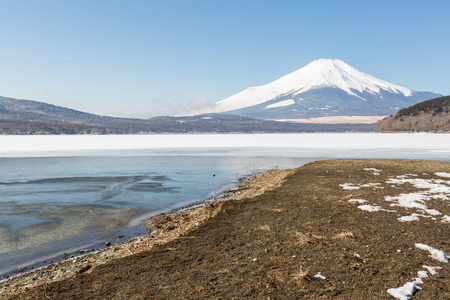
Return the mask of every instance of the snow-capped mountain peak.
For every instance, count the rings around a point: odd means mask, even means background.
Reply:
[[[216,112],[222,112],[238,110],[257,105],[280,98],[288,99],[302,99],[300,95],[312,90],[326,88],[332,88],[341,90],[350,95],[358,98],[364,101],[368,100],[362,95],[368,93],[374,95],[381,95],[382,91],[406,97],[410,97],[413,93],[412,90],[396,85],[387,82],[362,72],[337,59],[320,59],[314,61],[303,67],[270,83],[261,86],[248,88],[243,91],[216,103]]]

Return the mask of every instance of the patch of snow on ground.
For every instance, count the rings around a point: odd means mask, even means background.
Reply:
[[[388,202],[393,202],[389,205],[393,207],[397,206],[417,210],[416,212],[406,216],[402,216],[398,218],[399,221],[404,222],[419,221],[419,217],[431,218],[433,220],[437,220],[433,216],[443,215],[437,209],[428,208],[428,201],[433,199],[444,200],[450,200],[450,181],[439,179],[432,179],[410,178],[419,176],[415,174],[404,174],[390,179],[384,182],[394,188],[398,185],[409,184],[420,190],[416,192],[397,195],[399,196],[385,196],[384,200]],[[383,189],[385,187],[380,183],[368,183],[362,184],[346,183],[338,185],[346,190],[358,190],[363,188]],[[394,212],[396,211],[384,209],[379,206],[366,204],[358,206],[359,209],[371,212],[382,211]],[[347,202],[352,203],[362,204],[369,201],[361,199],[351,199]],[[440,221],[444,223],[450,223],[450,216],[445,215]],[[374,171],[374,168],[365,168],[366,171]],[[450,174],[450,173],[442,173],[445,174]]]
[[[357,203],[362,204],[368,202],[367,200],[361,199],[352,199],[347,201],[350,203]]]
[[[401,194],[398,196],[387,196],[386,195],[385,200],[391,202],[397,202],[390,205],[393,206],[399,206],[407,208],[416,208],[424,210],[428,208],[427,207],[424,203],[425,200],[429,199],[429,198],[421,193],[410,193],[408,194]]]
[[[447,195],[441,194],[439,195],[432,195],[431,198],[436,199],[446,200],[450,200],[450,199]]]
[[[422,193],[431,194],[450,193],[450,181],[430,179],[421,179],[417,178],[413,179],[404,178],[400,179],[390,179],[385,183],[399,184],[403,184],[407,183],[411,184],[415,187],[421,189],[427,189]]]
[[[352,183],[343,183],[345,184],[340,184],[339,186],[346,190],[357,190],[363,187],[371,187],[375,189],[375,188],[384,189],[384,187],[380,185],[382,184],[380,183],[369,183],[360,185],[356,185]]]
[[[420,289],[421,288],[416,285],[423,283],[421,279],[417,278],[414,282],[409,282],[402,286],[398,288],[393,288],[386,290],[389,294],[397,299],[404,300],[408,300],[410,299],[409,295],[414,295],[418,289]],[[416,281],[418,279],[421,281]]]
[[[416,243],[415,246],[420,249],[430,252],[430,257],[441,262],[448,263],[449,258],[447,254],[440,250],[438,250],[427,245],[419,243]]]
[[[434,209],[426,209],[425,212],[430,215],[434,216],[439,215],[440,215],[442,214],[438,211]]]
[[[450,216],[446,215],[444,217],[443,215],[441,222],[446,223],[450,223]]]
[[[371,171],[374,172],[373,175],[380,175],[380,172],[382,172],[382,170],[379,170],[375,168],[364,168],[363,170],[367,171]]]
[[[450,173],[440,172],[436,172],[438,173],[433,173],[436,175],[441,177],[450,178]]]
[[[375,168],[364,168],[363,170],[367,171],[380,172],[383,170],[379,170]]]
[[[315,278],[319,278],[325,280],[326,280],[326,277],[321,274],[321,272],[319,272],[315,275],[314,276]]]
[[[429,272],[425,271],[421,270],[423,271],[418,271],[418,274],[419,278],[425,278],[429,277],[428,274],[428,273]]]
[[[424,284],[423,283],[422,277],[423,278],[429,277],[428,272],[433,275],[437,274],[436,269],[443,269],[440,267],[432,267],[423,265],[422,267],[427,269],[428,271],[429,272],[423,270],[419,271],[418,272],[418,276],[414,281],[410,282],[408,282],[402,286],[398,288],[392,288],[387,290],[388,293],[392,296],[396,298],[401,300],[405,299],[407,300],[411,298],[408,296],[413,296],[421,287],[417,286],[420,284]]]
[[[368,187],[377,188],[384,189],[384,187],[380,185],[382,184],[380,183],[369,183],[361,185],[361,187]]]
[[[355,186],[354,184],[350,183],[346,183],[338,185],[340,186],[345,190],[356,190],[360,189],[360,186]]]
[[[404,216],[397,219],[401,222],[404,222],[419,221],[419,216],[422,216],[423,218],[423,215],[413,213],[413,214],[409,216]]]
[[[436,272],[437,269],[442,269],[442,267],[438,266],[433,267],[431,266],[423,265],[422,267],[428,270],[428,272],[432,275],[433,275],[437,274],[437,270]]]
[[[367,205],[362,205],[358,206],[359,209],[371,212],[375,212],[383,210],[380,206],[376,206],[365,204]]]

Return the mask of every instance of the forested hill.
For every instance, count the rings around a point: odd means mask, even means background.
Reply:
[[[390,116],[378,122],[376,126],[376,129],[382,132],[403,131],[447,132],[450,132],[450,96],[445,96],[421,102],[407,108],[401,109],[398,113],[393,116]]]

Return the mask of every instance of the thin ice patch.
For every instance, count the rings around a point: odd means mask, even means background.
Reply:
[[[440,250],[438,250],[427,245],[419,243],[416,243],[415,246],[420,249],[427,251],[430,253],[430,257],[441,262],[448,263],[449,258],[447,254]]]

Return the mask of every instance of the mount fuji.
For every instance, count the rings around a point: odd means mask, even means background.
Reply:
[[[310,63],[302,68],[265,85],[254,87],[250,87],[236,94],[216,103],[212,113],[226,113],[261,119],[286,120],[292,121],[307,118],[346,116],[384,116],[396,113],[399,109],[410,106],[422,101],[442,96],[431,92],[419,92],[384,81],[362,72],[337,59],[320,59]]]

